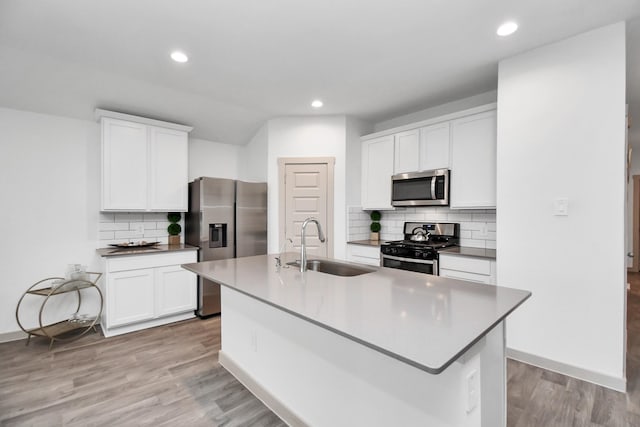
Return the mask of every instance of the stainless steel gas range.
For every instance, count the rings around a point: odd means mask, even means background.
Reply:
[[[455,223],[404,222],[404,240],[386,242],[381,245],[381,263],[382,267],[388,267],[436,275],[439,275],[438,258],[438,249],[459,245],[460,225]]]

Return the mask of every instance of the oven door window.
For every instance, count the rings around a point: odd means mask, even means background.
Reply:
[[[417,262],[413,262],[410,260],[405,260],[391,259],[383,256],[383,267],[387,267],[405,270],[423,273],[435,275],[438,272],[434,272],[434,264],[430,263]]]

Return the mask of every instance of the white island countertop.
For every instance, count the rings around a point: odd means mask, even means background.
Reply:
[[[251,257],[186,264],[184,268],[201,276],[242,293],[432,374],[438,375],[531,295],[528,291],[493,286],[382,267],[370,267],[374,272],[352,277],[342,277],[314,271],[300,272],[294,267],[276,268],[275,254]],[[300,258],[298,253],[283,254],[283,264]]]

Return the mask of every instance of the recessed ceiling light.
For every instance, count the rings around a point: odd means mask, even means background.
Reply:
[[[507,36],[513,34],[518,28],[518,24],[512,21],[508,21],[510,22],[506,22],[499,26],[497,30],[497,35],[502,36]]]
[[[173,51],[170,56],[172,60],[176,61],[174,62],[184,63],[188,61],[188,57],[185,53],[178,51]]]
[[[321,108],[323,106],[323,102],[321,100],[317,99],[311,103],[311,105],[312,107],[317,108]]]

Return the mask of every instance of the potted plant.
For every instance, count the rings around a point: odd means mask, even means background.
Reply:
[[[167,229],[169,235],[168,242],[169,245],[180,245],[180,239],[181,227],[179,223],[178,223],[181,219],[181,213],[177,212],[171,212],[167,214],[167,218],[170,223]]]
[[[381,214],[379,211],[375,210],[370,213],[370,217],[372,221],[370,228],[371,232],[370,236],[370,240],[378,241],[380,237],[379,233],[381,228],[381,224],[379,222],[381,218]]]

